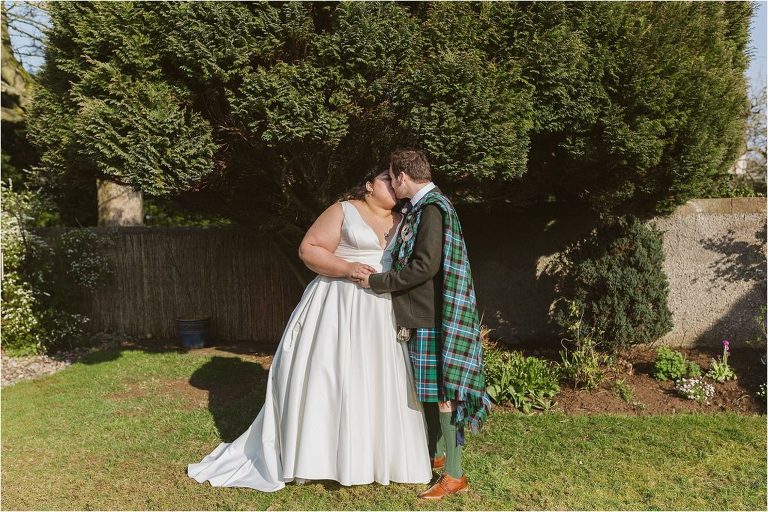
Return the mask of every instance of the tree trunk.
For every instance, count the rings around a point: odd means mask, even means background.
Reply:
[[[143,225],[143,197],[142,193],[129,186],[122,185],[111,181],[97,179],[98,219],[98,226],[120,226]]]
[[[26,111],[29,105],[33,78],[21,65],[15,57],[13,53],[8,28],[6,6],[2,3],[2,56],[1,74],[2,82],[2,109],[1,118],[3,123],[18,123],[24,121]]]

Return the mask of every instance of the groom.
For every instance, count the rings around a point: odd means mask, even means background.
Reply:
[[[399,199],[411,198],[404,208],[405,217],[393,250],[393,269],[383,273],[356,276],[360,284],[378,293],[391,292],[400,341],[407,341],[419,400],[423,403],[427,424],[428,443],[433,469],[443,469],[442,475],[432,487],[418,495],[422,499],[437,499],[469,489],[461,464],[465,425],[476,431],[490,409],[490,400],[486,394],[475,295],[466,249],[456,211],[451,203],[432,182],[430,165],[424,153],[417,150],[396,150],[391,154],[389,172],[393,189]]]

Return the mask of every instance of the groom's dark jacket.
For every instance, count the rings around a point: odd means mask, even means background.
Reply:
[[[399,271],[392,271],[369,275],[369,283],[372,290],[377,293],[391,292],[394,312],[398,326],[413,328],[428,327],[435,327],[441,324],[442,310],[442,280],[443,217],[440,210],[434,203],[424,207],[419,223],[410,261]],[[432,191],[441,192],[437,187]]]

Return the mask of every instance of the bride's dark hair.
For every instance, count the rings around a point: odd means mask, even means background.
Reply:
[[[366,183],[374,181],[376,177],[385,170],[375,167],[371,167],[363,177],[360,182],[350,189],[345,192],[339,199],[339,201],[358,200],[363,200],[367,194]]]

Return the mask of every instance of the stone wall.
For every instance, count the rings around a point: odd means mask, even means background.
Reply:
[[[659,341],[670,346],[717,345],[725,338],[739,345],[761,335],[757,317],[760,307],[766,305],[766,198],[735,198],[731,199],[704,199],[692,201],[681,207],[670,218],[654,219],[653,223],[664,231],[665,269],[670,281],[669,304],[676,327]]]
[[[649,220],[664,232],[665,269],[670,283],[669,305],[673,315],[674,329],[659,342],[673,346],[715,345],[725,338],[739,344],[760,334],[757,318],[760,307],[766,305],[766,198],[695,199],[679,208],[670,217]],[[555,328],[548,321],[549,307],[555,299],[552,283],[544,271],[548,263],[569,243],[589,232],[597,220],[587,211],[563,207],[554,203],[531,211],[495,208],[492,212],[479,207],[462,207],[460,212],[475,280],[480,311],[495,336],[512,345],[523,343],[553,344],[559,341]]]

